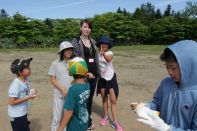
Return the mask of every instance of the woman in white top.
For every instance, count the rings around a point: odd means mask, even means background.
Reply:
[[[109,49],[113,46],[112,45],[109,38],[106,36],[101,36],[98,44],[96,45],[98,46],[100,50],[99,55],[99,65],[101,76],[99,79],[97,89],[97,93],[101,93],[103,105],[104,115],[100,123],[102,125],[100,126],[105,126],[108,122],[109,121],[108,112],[108,94],[109,96],[109,97],[111,105],[112,117],[113,121],[111,124],[112,127],[117,129],[117,131],[122,131],[122,127],[120,125],[117,121],[116,114],[116,103],[118,95],[119,89],[118,91],[118,86],[117,81],[112,62],[113,56],[113,52],[108,50]]]

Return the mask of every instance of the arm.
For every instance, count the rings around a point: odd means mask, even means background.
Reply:
[[[111,51],[105,52],[103,50],[101,45],[101,47],[100,54],[103,55],[104,59],[108,62],[112,61],[113,57],[113,53]]]
[[[111,55],[107,55],[104,53],[103,52],[103,56],[107,62],[110,62],[113,58],[113,56]]]
[[[59,126],[58,131],[63,131],[64,127],[67,125],[71,118],[73,114],[74,108],[75,110],[76,102],[76,97],[73,91],[72,92],[72,87],[71,87],[68,92],[68,94],[64,104],[64,109],[66,109],[66,111],[64,111],[64,115]]]
[[[36,97],[33,93],[32,95],[26,96],[28,97],[20,98],[19,99],[15,97],[9,97],[9,103],[11,106],[16,105],[28,100],[28,99],[32,99]]]
[[[63,131],[64,127],[67,125],[71,118],[73,114],[73,111],[71,110],[66,110],[68,111],[64,111],[64,115],[59,126],[59,127],[57,131]]]
[[[162,82],[160,86],[159,87],[159,89],[158,87],[155,93],[154,93],[152,101],[146,104],[150,109],[154,110],[159,111],[159,105],[162,95],[161,86],[162,88]]]
[[[65,97],[67,94],[67,89],[58,82],[55,76],[50,76],[50,82],[64,94]]]
[[[75,57],[77,57],[75,56],[81,57],[81,54],[79,45],[79,41],[75,38],[71,41],[71,45],[72,44],[74,48],[73,49],[73,53]]]
[[[85,75],[86,78],[90,79],[94,79],[95,77],[91,72],[87,72]]]

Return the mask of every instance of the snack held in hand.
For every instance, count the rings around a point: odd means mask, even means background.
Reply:
[[[30,89],[30,95],[36,96],[36,92],[34,88]]]
[[[146,107],[144,103],[140,103],[140,105],[139,103],[136,109],[136,112],[139,117],[149,120],[152,120],[152,117],[149,117],[153,115],[158,116],[159,114],[159,112],[157,111],[152,110],[147,107]]]

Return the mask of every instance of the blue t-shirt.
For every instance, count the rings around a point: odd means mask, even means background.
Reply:
[[[68,94],[65,101],[64,108],[64,109],[68,110],[72,110],[73,111],[73,115],[70,120],[67,126],[67,131],[86,131],[88,127],[88,122],[89,115],[87,109],[87,104],[90,93],[90,88],[89,83],[81,84],[77,83],[73,85],[69,88]]]
[[[29,92],[29,81],[23,82],[17,78],[15,79],[14,79],[10,86],[8,93],[9,97],[14,97],[18,99],[23,98],[28,96]],[[29,102],[26,101],[22,102],[16,105],[10,106],[12,105],[8,105],[8,113],[9,117],[20,117],[26,114],[27,114],[28,110],[28,103]]]

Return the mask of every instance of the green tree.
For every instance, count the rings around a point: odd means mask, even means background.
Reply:
[[[14,43],[13,40],[14,39],[8,38],[0,38],[0,48],[6,49],[9,48],[16,48]]]
[[[171,15],[171,6],[172,5],[168,4],[166,10],[164,12],[164,17],[172,16]]]
[[[154,7],[151,3],[147,2],[149,3],[143,4],[141,6],[141,10],[143,18],[143,22],[142,20],[141,22],[147,25],[148,24],[149,24],[154,21],[155,17],[155,14]]]
[[[191,3],[193,2],[186,2],[186,6],[183,12],[182,11],[182,16],[187,17],[196,18],[197,16],[197,3],[195,2]]]
[[[59,38],[60,41],[67,40],[69,40],[79,35],[79,21],[72,19],[60,19],[58,20],[56,25],[54,25],[53,32],[56,37]]]
[[[136,9],[133,14],[132,17],[133,19],[137,19],[138,20],[143,21],[143,19],[142,12],[140,8],[136,8]]]
[[[123,12],[120,7],[118,7],[117,12],[118,13],[122,13]]]
[[[155,18],[157,19],[161,19],[162,17],[162,15],[160,9],[157,9],[156,11]]]
[[[150,42],[157,44],[155,43],[164,44],[169,44],[177,41],[178,40],[184,39],[185,35],[184,29],[184,25],[180,23],[179,24],[179,20],[173,17],[166,17],[162,19],[159,19],[154,22],[150,25],[150,30],[152,41]]]
[[[12,21],[10,26],[12,27],[7,29],[10,29],[8,30],[9,34],[9,37],[14,39],[14,41],[17,45],[18,47],[23,48],[24,45],[24,47],[28,46],[25,44],[27,44],[26,42],[28,41],[28,37],[29,38],[32,31],[32,30],[29,24],[28,23],[28,18],[24,16],[21,15],[17,12],[13,17]]]
[[[187,18],[186,17],[181,19],[180,20],[179,24],[180,22],[184,27],[185,39],[190,39],[197,40],[197,19],[193,19]]]
[[[3,9],[1,9],[0,12],[0,19],[4,18],[8,18],[9,16],[5,10]]]
[[[32,19],[32,20],[27,23],[30,25],[31,31],[28,38],[30,43],[32,44],[28,46],[35,47],[47,47],[42,45],[45,45],[44,40],[44,38],[51,37],[52,32],[50,31],[48,27],[43,21],[39,20]]]
[[[51,19],[47,18],[44,20],[44,23],[49,27],[47,28],[52,29],[53,28],[53,24]]]

